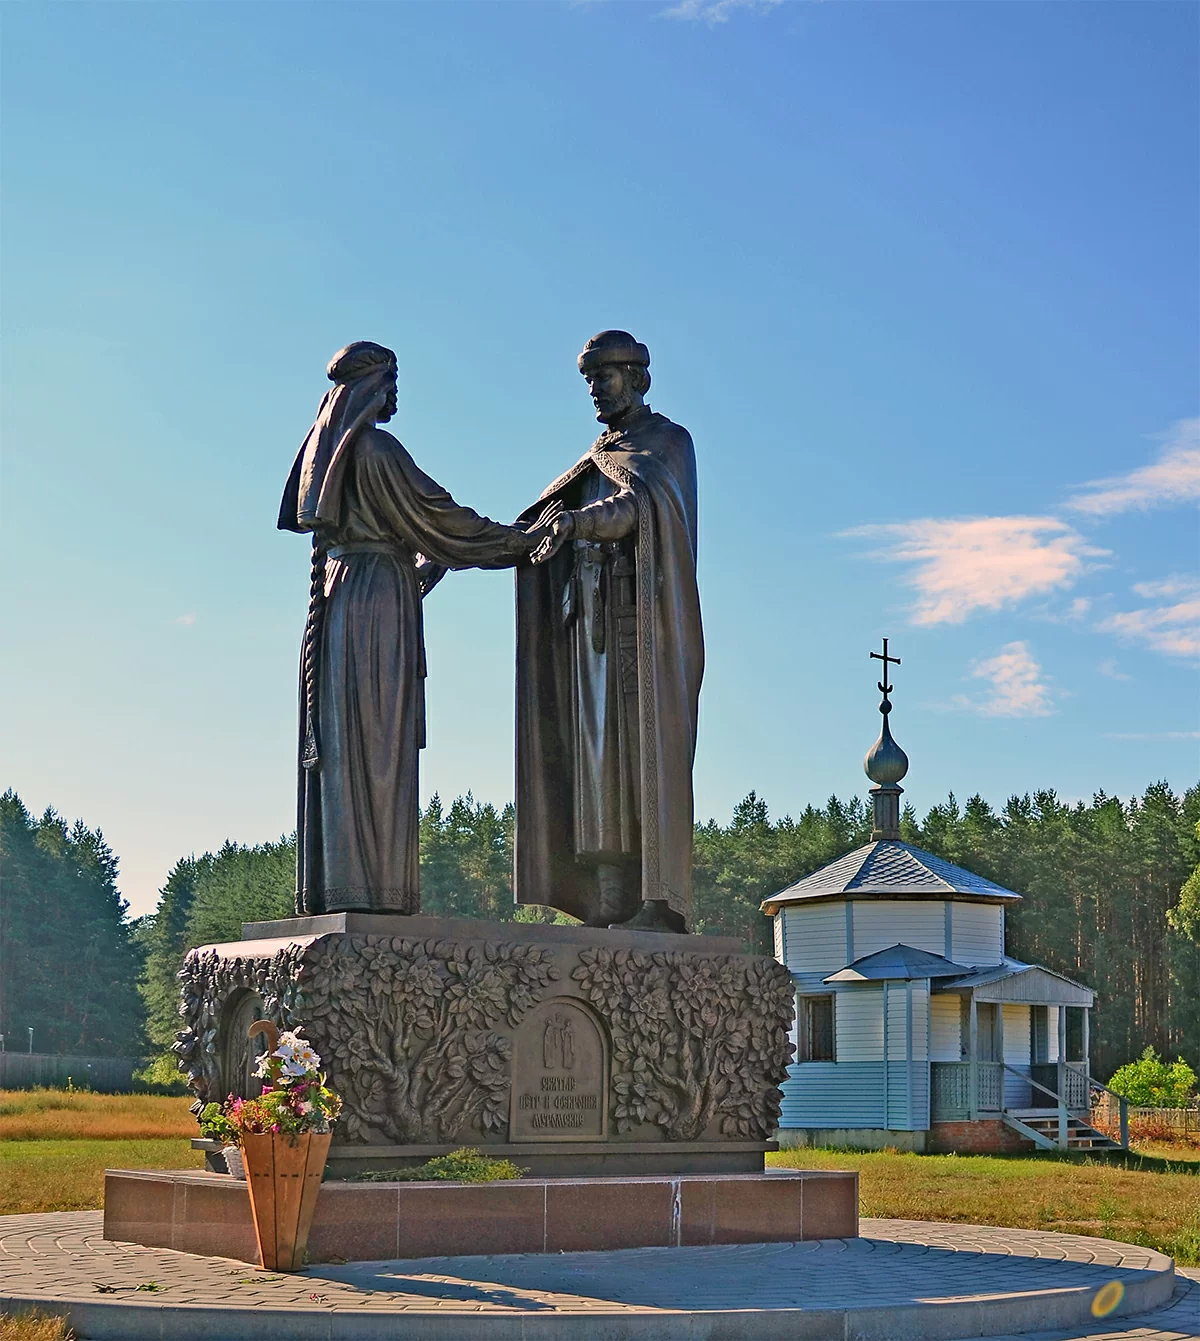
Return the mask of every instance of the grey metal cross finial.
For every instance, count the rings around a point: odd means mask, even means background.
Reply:
[[[893,687],[888,681],[888,668],[889,664],[901,665],[901,659],[890,657],[888,651],[889,638],[883,638],[883,653],[870,652],[870,658],[881,660],[883,664],[883,680],[877,684],[884,697],[886,704]]]

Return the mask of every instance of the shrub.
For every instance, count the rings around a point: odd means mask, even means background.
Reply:
[[[153,1094],[163,1096],[182,1096],[188,1093],[188,1089],[178,1065],[178,1061],[174,1054],[167,1053],[151,1059],[144,1067],[134,1072],[133,1085],[134,1092]]]
[[[437,1157],[420,1166],[366,1172],[356,1176],[356,1180],[382,1182],[443,1180],[474,1183],[520,1179],[527,1170],[506,1159],[495,1159],[485,1156],[477,1148],[461,1148]]]
[[[1134,1105],[1141,1107],[1185,1108],[1196,1089],[1197,1077],[1191,1067],[1181,1058],[1170,1064],[1160,1058],[1153,1048],[1147,1047],[1140,1058],[1119,1068],[1109,1082],[1108,1088]]]
[[[223,1145],[239,1145],[239,1132],[233,1122],[226,1116],[222,1104],[210,1103],[203,1108],[198,1117],[201,1138],[218,1141]]]

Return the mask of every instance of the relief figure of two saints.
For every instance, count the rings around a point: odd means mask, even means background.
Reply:
[[[704,652],[696,574],[696,466],[688,431],[648,407],[650,352],[625,331],[606,331],[590,339],[577,360],[604,432],[573,466],[549,485],[511,527],[457,503],[383,426],[397,411],[397,363],[392,351],[365,340],[345,347],[327,365],[331,383],[289,475],[277,525],[312,536],[310,600],[301,653],[298,791],[297,912],[365,911],[407,914],[419,911],[418,756],[425,743],[423,599],[449,569],[514,568],[516,584],[516,784],[515,895],[518,902],[552,905],[592,926],[684,932],[690,920],[693,819],[692,773]]]

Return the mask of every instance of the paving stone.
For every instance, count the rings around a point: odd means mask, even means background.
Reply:
[[[298,1339],[389,1335],[389,1320],[404,1316],[406,1337],[568,1337],[599,1341],[616,1338],[771,1336],[772,1317],[794,1337],[821,1336],[819,1311],[859,1310],[863,1335],[980,1335],[993,1315],[1011,1327],[1013,1300],[1031,1294],[1026,1313],[1033,1326],[1050,1321],[1066,1295],[1118,1279],[1131,1293],[1166,1279],[1169,1260],[1145,1248],[1076,1236],[1002,1228],[863,1219],[860,1239],[680,1248],[643,1248],[601,1253],[517,1254],[313,1266],[297,1274],[266,1273],[239,1262],[105,1241],[100,1212],[0,1217],[0,1309],[6,1298],[74,1308],[84,1334],[130,1341],[137,1335],[241,1341],[286,1330]],[[1023,1341],[1200,1341],[1200,1273],[1178,1273],[1174,1297],[1152,1315],[1024,1334]],[[114,1307],[137,1326],[125,1333],[104,1329]],[[1007,1341],[1018,1333],[999,1331],[991,1341]],[[151,1280],[160,1287],[154,1292],[136,1289]],[[967,1331],[946,1330],[957,1317]]]

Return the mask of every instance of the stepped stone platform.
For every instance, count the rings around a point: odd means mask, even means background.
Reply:
[[[1175,1279],[1172,1260],[1154,1251],[1105,1240],[1033,1231],[885,1220],[862,1220],[860,1238],[584,1253],[478,1255],[313,1266],[294,1274],[265,1273],[238,1261],[120,1243],[103,1238],[100,1211],[0,1217],[0,1312],[32,1307],[67,1315],[80,1334],[95,1341],[241,1341],[283,1336],[292,1341],[365,1341],[402,1336],[408,1341],[770,1341],[784,1337],[844,1341],[910,1341],[975,1337],[1053,1341],[1180,1341],[1200,1336],[1200,1284]]]
[[[309,1262],[353,1261],[498,1252],[526,1254],[847,1238],[857,1235],[858,1175],[852,1172],[779,1170],[764,1174],[519,1180],[479,1184],[440,1182],[326,1182],[322,1185],[309,1242]],[[194,1171],[110,1171],[106,1173],[104,1234],[107,1239],[257,1262],[256,1240],[245,1183],[225,1175]]]

